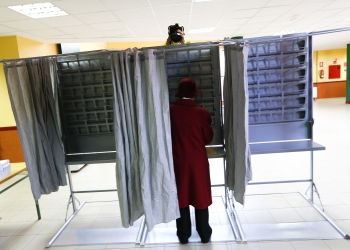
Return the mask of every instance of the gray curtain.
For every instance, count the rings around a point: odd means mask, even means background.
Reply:
[[[225,176],[228,189],[233,190],[235,199],[239,203],[244,204],[244,196],[247,184],[252,178],[250,150],[248,139],[248,109],[249,101],[247,75],[247,70],[248,48],[246,45],[242,46],[237,44],[238,45],[233,45],[225,46],[224,50],[225,56],[224,98],[224,131],[226,151],[226,174]]]
[[[123,226],[128,227],[144,213],[147,227],[150,232],[156,224],[169,222],[179,217],[179,212],[176,185],[173,165],[171,137],[168,87],[163,56],[154,55],[153,50],[145,50],[141,52],[136,49],[121,52],[117,52],[112,55],[112,65],[115,100],[115,128],[117,159],[116,165],[118,193]]]
[[[50,70],[53,64],[52,59],[45,58],[39,59],[27,59],[16,62],[4,63],[4,68],[10,100],[22,146],[29,177],[32,191],[35,199],[39,199],[42,194],[48,194],[58,190],[60,186],[66,185],[64,150],[60,135],[60,132],[57,117],[57,109],[56,102],[54,98],[53,87],[52,77]]]

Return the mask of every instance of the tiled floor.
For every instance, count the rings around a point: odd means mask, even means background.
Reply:
[[[345,105],[344,97],[331,99],[315,100],[314,105],[314,141],[326,146],[326,151],[314,152],[314,168],[315,182],[320,193],[326,213],[336,221],[337,225],[350,234],[350,153],[348,144],[350,140],[350,105]],[[58,192],[44,196],[39,200],[42,215],[42,219],[38,221],[28,179],[26,179],[0,195],[0,250],[15,249],[38,250],[43,249],[64,222],[69,193],[69,187],[61,187]],[[237,211],[242,224],[253,223],[281,223],[324,220],[299,194],[289,192],[305,191],[307,186],[303,184],[287,184],[248,186],[246,201],[244,208],[237,203]],[[309,174],[309,152],[299,153],[276,154],[270,155],[256,155],[252,157],[254,181],[285,179],[308,178]],[[107,193],[91,193],[78,195],[78,199],[90,201],[72,222],[67,229],[110,228],[121,226],[117,195],[114,191]],[[142,247],[154,249],[204,249],[227,250],[231,249],[270,250],[339,249],[350,250],[350,240],[336,240],[279,241],[269,242],[249,242],[245,244],[232,243],[200,244],[178,245],[178,244],[150,246]],[[74,189],[79,190],[116,188],[113,163],[102,165],[89,165],[77,173],[73,174]],[[214,203],[210,208],[210,223],[214,226],[228,223],[220,198],[214,197]],[[62,249],[136,249],[141,248],[133,244],[121,245],[109,245],[56,247],[51,248],[55,250]],[[221,160],[211,162],[212,184],[222,183],[222,173]],[[174,221],[170,223],[158,225],[157,227],[175,227]],[[212,190],[214,196],[221,195],[222,189],[216,188]],[[138,227],[139,221],[133,226]],[[2,184],[0,190],[4,189]],[[318,203],[316,195],[315,202]]]

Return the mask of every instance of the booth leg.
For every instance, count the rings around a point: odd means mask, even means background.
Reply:
[[[50,241],[46,246],[46,248],[50,248],[52,245],[63,231],[68,225],[72,220],[78,213],[85,204],[85,201],[81,203],[81,204],[76,210],[68,219],[59,230]]]
[[[314,175],[313,166],[314,168],[313,163],[313,151],[310,151],[310,176],[311,182],[309,187],[310,189],[310,195],[309,197],[311,202],[313,203],[314,199],[313,195],[314,189]]]
[[[76,207],[75,198],[73,185],[71,175],[70,166],[68,165],[66,165],[67,169],[68,178],[70,190],[72,201],[73,211],[75,212],[77,208]]]
[[[147,230],[147,226],[144,226],[144,228],[141,239],[140,244],[140,246],[143,246],[147,243],[145,243],[147,239],[148,232]]]
[[[36,205],[36,209],[38,218],[39,221],[41,219],[41,215],[40,208],[38,200],[35,200]]]
[[[233,206],[230,201],[230,198],[228,198],[229,202],[227,205],[226,210],[227,215],[229,219],[230,224],[234,235],[237,242],[245,242],[247,241],[244,233],[239,220],[236,212],[234,207]],[[225,198],[223,196],[222,198],[223,202],[225,202]]]
[[[333,227],[335,229],[342,235],[344,239],[350,239],[350,238],[349,234],[346,233],[341,229],[333,222],[331,218],[330,218],[316,205],[308,199],[305,195],[300,192],[299,192],[305,200],[307,200],[310,204],[311,205],[328,221]]]
[[[145,217],[143,216],[140,226],[136,239],[135,243],[138,244],[142,243],[141,242],[141,239],[144,231],[145,229]]]

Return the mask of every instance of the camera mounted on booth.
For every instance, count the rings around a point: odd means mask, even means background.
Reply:
[[[177,30],[181,30],[184,36],[184,28],[183,26],[179,26],[178,22],[177,24],[176,22],[175,25],[170,25],[168,28],[168,36],[169,34],[171,41],[172,39],[172,42],[176,43],[180,42],[182,38],[181,36],[182,35],[178,33]]]

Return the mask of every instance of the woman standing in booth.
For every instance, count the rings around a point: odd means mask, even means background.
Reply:
[[[209,222],[209,215],[208,208],[212,203],[210,175],[208,159],[205,146],[211,142],[213,138],[213,131],[211,125],[212,120],[209,111],[200,107],[194,102],[194,98],[201,94],[197,89],[195,81],[191,78],[185,78],[180,81],[177,94],[174,96],[179,97],[178,101],[170,106],[170,113],[172,136],[172,142],[174,165],[178,196],[181,217],[176,220],[177,230],[177,236],[182,244],[188,243],[188,239],[191,235],[191,223],[189,206],[192,205],[195,209],[196,229],[201,239],[202,243],[207,243],[210,239],[212,232]]]

